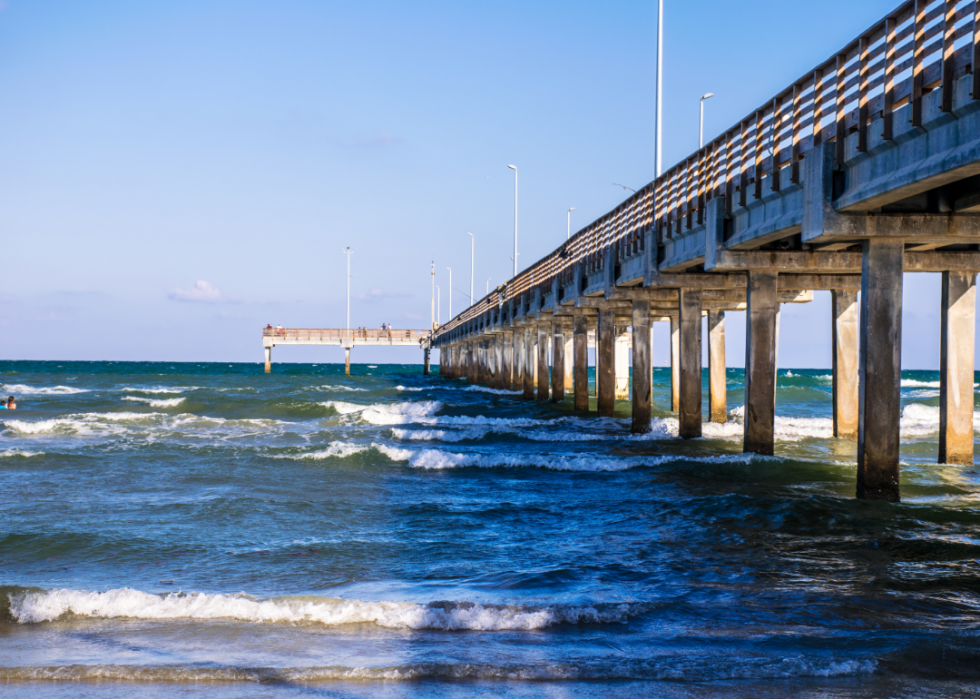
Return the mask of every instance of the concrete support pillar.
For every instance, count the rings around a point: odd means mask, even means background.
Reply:
[[[499,389],[504,388],[505,377],[504,366],[504,361],[505,335],[500,333],[494,334],[494,362],[495,366],[494,383],[495,387]]]
[[[618,400],[629,400],[629,377],[630,373],[629,358],[629,336],[625,333],[616,337],[615,344],[615,398]]]
[[[506,390],[512,390],[514,371],[514,356],[515,334],[509,331],[502,334],[502,378],[501,387]]]
[[[766,270],[748,272],[744,392],[745,396],[743,451],[767,455],[774,454],[774,435],[776,362],[776,318],[779,306],[778,297],[778,272]]]
[[[650,320],[650,303],[646,301],[632,301],[633,361],[632,419],[631,432],[637,434],[650,432],[651,427],[652,391],[652,324]]]
[[[542,323],[537,326],[537,400],[542,401],[548,400],[550,396],[549,381],[549,358],[548,356],[550,325]]]
[[[700,289],[683,289],[679,289],[680,360],[680,391],[679,436],[685,439],[702,437],[702,364],[701,337],[702,293]]]
[[[350,376],[350,356],[351,348],[345,348],[345,375]]]
[[[271,373],[271,347],[264,347],[265,363],[264,369],[265,373]]]
[[[671,405],[670,410],[673,412],[679,412],[680,408],[680,326],[678,317],[671,315],[670,320],[671,344]]]
[[[940,383],[940,430],[938,463],[973,465],[974,456],[973,408],[974,404],[974,368],[976,277],[974,273],[943,272],[942,280]]]
[[[525,348],[524,344],[525,334],[523,328],[517,327],[514,332],[514,353],[513,376],[513,390],[518,391],[523,390],[524,364]]]
[[[615,311],[611,309],[600,309],[596,348],[598,395],[598,413],[600,417],[613,417],[615,402]]]
[[[859,419],[857,497],[895,502],[899,501],[899,445],[902,293],[903,289],[904,240],[872,239],[863,242],[861,306],[860,372],[859,385],[860,396]]]
[[[468,378],[470,384],[478,384],[478,349],[476,341],[470,341],[467,348],[468,356]]]
[[[535,397],[535,374],[534,367],[536,364],[536,332],[534,327],[525,327],[524,331],[525,337],[525,366],[523,388],[523,397],[532,401]]]
[[[564,349],[563,347],[564,380],[563,384],[565,392],[572,392],[574,383],[573,342],[574,344],[573,335],[569,327],[563,325]]]
[[[424,351],[424,370],[423,372],[425,376],[430,375],[430,354],[431,350],[427,347]]]
[[[582,315],[576,315],[573,321],[573,373],[574,407],[576,411],[588,411],[589,407],[588,344],[588,329],[587,318]]]
[[[727,383],[725,333],[725,311],[708,311],[709,357],[709,422],[722,423],[727,422]]]
[[[565,391],[565,341],[562,322],[556,320],[552,325],[552,336],[551,340],[552,354],[552,367],[551,371],[552,391],[551,400],[556,403],[564,401]]]
[[[857,291],[845,291],[833,290],[832,295],[832,355],[833,420],[834,436],[842,439],[857,440],[858,436],[859,401],[859,376],[858,361],[859,319],[858,296]]]

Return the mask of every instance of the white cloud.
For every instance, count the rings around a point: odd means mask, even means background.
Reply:
[[[412,294],[401,292],[388,292],[378,288],[373,288],[366,293],[356,294],[353,297],[359,300],[375,300],[389,298],[401,298],[410,297]]]
[[[206,281],[200,280],[195,284],[193,288],[187,290],[181,289],[173,289],[168,292],[168,298],[172,301],[206,303],[224,303],[237,301],[238,300],[230,297],[223,297],[219,290]]]

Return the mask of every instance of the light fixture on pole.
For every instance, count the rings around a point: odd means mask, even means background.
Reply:
[[[355,250],[347,246],[347,248],[342,248],[342,253],[347,254],[347,299],[346,322],[346,329],[350,330],[350,256]]]
[[[575,207],[572,207],[567,210],[567,240],[570,239],[570,213],[575,210]]]
[[[470,306],[473,306],[474,296],[474,270],[475,248],[475,236],[470,232],[466,233],[471,237],[471,264],[470,297]]]
[[[513,258],[514,262],[513,275],[516,279],[518,268],[518,183],[518,170],[517,166],[511,164],[506,167],[513,170],[515,174],[514,205],[514,254]]]
[[[447,269],[449,272],[449,313],[448,317],[450,320],[453,318],[452,311],[452,294],[453,290],[451,277],[452,273],[451,268],[447,267]]]
[[[664,0],[659,0],[657,31],[657,86],[656,109],[655,142],[655,154],[656,178],[662,174],[662,94],[663,72],[662,68],[663,60],[663,14]]]
[[[635,194],[636,190],[634,189],[618,183],[611,183],[615,186],[621,187],[623,189],[627,191],[629,191]]]
[[[714,96],[713,93],[708,92],[700,97],[700,110],[699,133],[699,149],[703,149],[704,139],[703,135],[704,133],[703,123],[704,125],[704,101]]]

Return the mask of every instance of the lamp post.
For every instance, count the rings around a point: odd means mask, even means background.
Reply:
[[[452,294],[453,290],[452,285],[452,281],[451,277],[452,273],[451,268],[447,267],[447,269],[449,272],[449,292],[448,296],[449,300],[449,313],[448,317],[450,320],[453,318],[452,311]]]
[[[474,270],[475,248],[475,236],[470,232],[466,233],[471,237],[471,264],[470,297],[470,306],[473,306],[474,294]]]
[[[513,258],[514,264],[513,271],[513,275],[516,279],[518,268],[518,170],[517,166],[511,164],[507,166],[515,172],[514,207],[514,254]]]
[[[435,281],[434,260],[431,265],[431,274],[433,291],[432,298],[432,307],[431,322],[430,324],[433,329],[435,328]]]
[[[664,0],[659,0],[657,38],[657,82],[655,143],[656,178],[662,174],[662,94],[663,72],[662,68],[663,60],[663,14]]]
[[[441,291],[440,287],[436,284],[436,289],[437,301],[436,305],[437,309],[437,323],[441,326]]]
[[[708,92],[700,97],[700,110],[699,133],[699,149],[703,148],[703,134],[704,130],[703,126],[704,122],[704,101],[714,96],[713,93]]]
[[[347,298],[346,321],[346,329],[349,330],[350,322],[349,324],[350,314],[350,256],[355,250],[347,246],[347,248],[342,248],[342,253],[347,254]]]
[[[489,283],[492,278],[488,278],[486,284],[486,293],[488,296],[489,292]]]
[[[575,210],[575,207],[572,207],[567,210],[567,240],[570,239],[570,213]]]

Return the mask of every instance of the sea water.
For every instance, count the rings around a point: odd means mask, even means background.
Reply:
[[[0,392],[18,396],[17,412],[0,412],[0,686],[4,697],[324,696],[773,697],[977,696],[980,662],[980,477],[974,467],[936,465],[939,386],[936,372],[904,372],[902,386],[901,505],[855,500],[855,443],[833,438],[829,370],[779,370],[775,458],[741,454],[742,371],[728,370],[729,421],[704,426],[704,439],[682,442],[669,407],[669,370],[655,370],[653,431],[640,437],[629,434],[629,402],[616,403],[616,418],[602,419],[458,380],[423,376],[419,365],[354,366],[350,378],[336,365],[276,365],[271,376],[254,364],[0,362]]]

